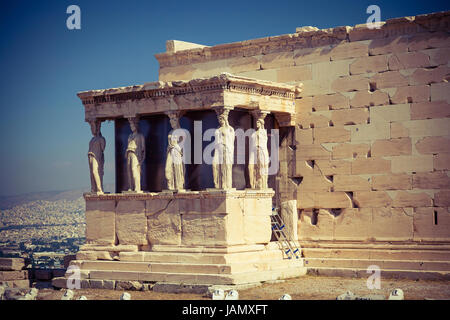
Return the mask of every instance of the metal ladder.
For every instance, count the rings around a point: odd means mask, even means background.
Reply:
[[[281,217],[274,208],[271,217],[272,233],[274,234],[284,253],[291,260],[293,256],[297,259],[301,258],[301,252],[300,250],[293,240],[291,241],[288,239],[293,239],[289,233],[287,238],[286,234],[288,233],[284,223]]]

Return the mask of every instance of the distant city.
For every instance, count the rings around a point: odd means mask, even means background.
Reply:
[[[21,196],[0,198],[0,257],[26,257],[30,267],[37,268],[64,268],[64,256],[76,253],[81,245],[85,244],[85,204],[82,195],[83,190],[46,193],[37,193]],[[48,200],[34,200],[37,198],[43,198]]]

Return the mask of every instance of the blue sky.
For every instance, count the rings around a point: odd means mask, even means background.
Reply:
[[[1,112],[0,123],[0,195],[11,195],[39,191],[63,190],[88,187],[90,182],[86,153],[91,136],[89,126],[84,120],[83,106],[76,95],[77,91],[124,86],[158,80],[158,64],[153,55],[165,51],[165,41],[171,39],[182,40],[208,45],[213,45],[295,32],[296,27],[309,25],[323,28],[364,23],[367,19],[366,7],[376,3],[381,9],[381,19],[413,15],[448,10],[450,6],[447,1],[287,1],[283,0],[261,1],[158,1],[78,0],[1,1],[0,13],[0,108]],[[107,141],[105,153],[105,184],[114,182],[113,122],[102,125],[102,131]],[[81,9],[81,30],[70,30],[66,29],[67,7],[76,3]]]

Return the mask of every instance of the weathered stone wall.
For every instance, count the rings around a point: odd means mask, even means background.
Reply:
[[[118,246],[118,251],[126,247],[126,249],[148,251],[155,245],[165,246],[199,246],[224,247],[234,245],[243,245],[266,244],[270,241],[271,233],[271,220],[273,191],[249,190],[245,191],[228,191],[220,192],[198,191],[191,191],[175,194],[150,193],[131,195],[122,194],[108,195],[86,195],[86,241],[88,246],[107,247]],[[101,255],[102,259],[114,259],[114,254],[109,258],[109,250],[101,250],[97,248],[96,259]]]
[[[286,130],[280,157],[281,169],[278,180],[282,200],[296,199],[299,212],[299,236],[301,240],[384,241],[450,241],[450,180],[449,176],[450,158],[450,85],[448,81],[450,73],[450,12],[440,13],[387,20],[380,29],[369,29],[364,25],[318,30],[314,28],[298,28],[296,33],[215,46],[176,51],[155,55],[160,63],[160,81],[185,80],[215,75],[221,72],[279,82],[304,84],[302,97],[296,100],[296,127]]]

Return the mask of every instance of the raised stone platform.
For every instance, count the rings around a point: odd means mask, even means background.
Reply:
[[[86,232],[87,244],[82,247],[70,265],[79,267],[84,287],[98,286],[106,280],[107,286],[116,281],[138,281],[142,283],[174,283],[192,285],[240,285],[295,277],[307,274],[302,259],[287,259],[277,242],[271,242],[271,222],[273,190],[223,190],[189,191],[181,193],[85,194],[87,228]],[[61,280],[56,282],[63,287],[65,281]]]

